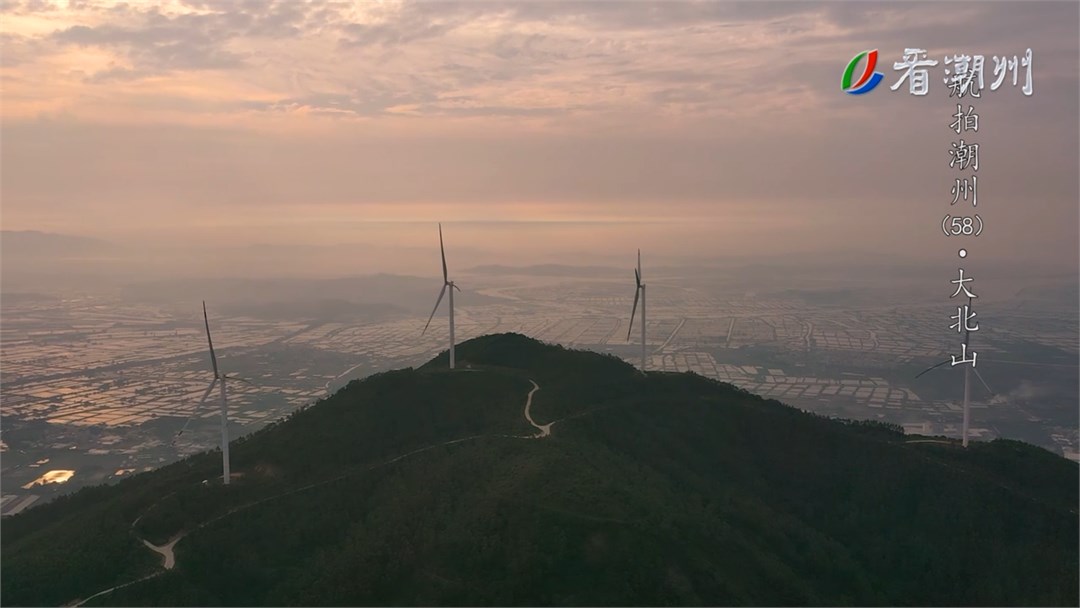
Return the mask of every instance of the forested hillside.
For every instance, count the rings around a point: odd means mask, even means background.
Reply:
[[[448,371],[446,352],[421,368],[382,373],[350,384],[336,394],[232,445],[233,483],[221,485],[219,452],[202,454],[109,487],[89,488],[2,522],[2,600],[5,605],[62,605],[123,584],[86,605],[741,605],[1076,605],[1078,594],[1078,465],[1031,445],[1002,440],[961,448],[953,442],[914,443],[894,426],[824,419],[692,374],[641,373],[614,357],[562,349],[512,333],[480,337],[457,346],[458,370]],[[149,547],[174,541],[174,567]]]

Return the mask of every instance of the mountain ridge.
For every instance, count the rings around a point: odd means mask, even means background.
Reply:
[[[14,603],[66,603],[128,581],[141,581],[92,600],[112,605],[403,604],[767,604],[1070,603],[1077,591],[1075,534],[1076,464],[1020,442],[996,441],[961,450],[952,443],[912,443],[890,425],[832,421],[694,374],[642,373],[616,357],[544,344],[517,334],[496,334],[458,344],[459,371],[447,372],[445,351],[421,367],[386,372],[351,382],[337,393],[233,444],[233,469],[243,474],[229,487],[220,486],[220,457],[210,451],[107,488],[91,488],[5,521],[3,591]],[[49,547],[85,555],[84,577],[58,582]],[[141,541],[159,546],[178,536],[173,569]]]

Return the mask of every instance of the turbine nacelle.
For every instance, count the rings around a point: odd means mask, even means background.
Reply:
[[[952,363],[952,359],[948,359],[931,366],[916,375],[915,380],[927,373],[945,365]],[[972,364],[971,369],[986,389],[991,395],[995,394],[985,381],[976,367]],[[967,329],[966,320],[962,319],[959,322],[964,323],[965,335],[963,343],[965,351],[970,347],[970,331]],[[972,307],[972,298],[968,297],[968,310],[971,311]]]
[[[173,440],[174,446],[176,441],[185,430],[190,422],[201,409],[220,380],[221,414],[221,446],[223,462],[223,484],[228,486],[230,479],[229,440],[227,421],[228,412],[227,403],[226,380],[234,380],[250,384],[249,380],[233,375],[228,375],[220,371],[217,361],[216,354],[213,347],[205,301],[203,301],[204,325],[206,331],[212,367],[213,377],[211,382],[201,399],[195,411]]]
[[[443,237],[440,223],[438,228],[439,232],[440,252],[443,277],[444,281],[432,311],[421,333],[422,337],[425,334],[449,287],[450,294],[449,301],[449,322],[450,344],[449,352],[450,368],[454,368],[455,361],[454,344],[455,340],[454,331],[454,305],[453,290],[461,291],[454,281],[449,280]]]
[[[968,443],[968,430],[970,411],[970,373],[973,372],[980,382],[992,397],[996,396],[974,364],[974,359],[966,369],[965,367],[964,386],[962,445],[967,448]],[[958,321],[963,324],[964,332],[964,338],[963,342],[965,357],[970,345],[970,335],[971,331],[968,327],[968,320],[962,312],[958,317]],[[915,376],[915,380],[933,370],[947,364],[955,364],[951,358],[927,368]],[[968,296],[968,312],[972,312],[972,297]]]
[[[630,320],[628,327],[627,340],[629,342],[639,301],[641,302],[641,329],[642,335],[641,372],[645,372],[647,363],[646,318],[645,284],[642,279],[641,260],[640,248],[637,253],[637,265],[634,270],[635,282],[635,293]]]
[[[627,341],[629,341],[633,326],[634,318],[636,314],[638,303],[644,289],[645,285],[642,281],[641,264],[641,257],[640,250],[638,250],[638,254],[637,267],[634,269],[635,283],[636,288],[635,293],[627,336]]]

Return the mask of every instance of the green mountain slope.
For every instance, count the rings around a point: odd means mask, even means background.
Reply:
[[[86,605],[581,605],[740,604],[767,605],[1076,605],[1078,593],[1077,465],[1043,450],[1010,440],[974,444],[966,451],[951,443],[913,443],[889,426],[824,419],[691,374],[641,374],[616,358],[548,346],[512,333],[478,338],[458,346],[459,371],[448,372],[445,353],[423,367],[375,375],[232,445],[233,469],[240,474],[228,488],[220,485],[220,455],[209,452],[109,487],[91,488],[3,521],[1,574],[4,605],[61,605],[135,580],[139,581],[90,599]],[[143,541],[161,545],[178,537],[171,569]]]

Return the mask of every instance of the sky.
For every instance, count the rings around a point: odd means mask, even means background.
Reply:
[[[331,0],[180,0],[138,2],[7,0],[0,7],[0,217],[4,230],[38,230],[158,248],[273,246],[303,248],[358,246],[381,252],[433,246],[439,220],[456,246],[477,260],[567,261],[642,249],[672,259],[832,252],[931,259],[954,264],[959,242],[940,231],[956,176],[980,177],[979,208],[986,232],[965,242],[973,259],[1076,269],[1080,220],[1080,2],[525,2],[342,2]],[[984,55],[987,81],[993,80],[994,56],[1021,56],[1032,48],[1032,96],[1010,82],[960,101],[980,114],[980,131],[965,137],[980,144],[980,172],[962,174],[948,164],[957,99],[949,97],[942,60],[957,54]],[[844,68],[858,52],[879,48],[883,83],[865,96],[847,95],[839,86]],[[911,96],[894,65],[909,47],[922,48],[933,61],[927,96]]]

